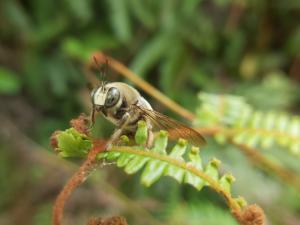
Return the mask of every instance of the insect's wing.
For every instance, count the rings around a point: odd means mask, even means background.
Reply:
[[[178,138],[182,138],[186,139],[190,143],[197,146],[205,144],[206,142],[204,138],[200,133],[189,127],[181,123],[162,114],[156,111],[152,110],[146,109],[142,107],[135,105],[137,111],[138,109],[142,115],[147,119],[151,121],[152,125],[156,126],[158,129],[162,129],[168,131],[169,135],[169,138],[172,139],[177,140]]]

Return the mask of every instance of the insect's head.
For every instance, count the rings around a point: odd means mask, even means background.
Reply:
[[[108,85],[107,83],[106,85],[95,88],[91,93],[91,97],[93,105],[99,110],[102,108],[109,108],[115,106],[118,102],[120,98],[120,91],[115,87],[110,87],[109,83]]]

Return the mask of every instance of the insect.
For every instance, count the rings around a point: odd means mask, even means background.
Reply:
[[[205,140],[200,133],[189,127],[156,111],[154,111],[148,101],[143,97],[140,94],[136,89],[126,83],[116,82],[106,83],[102,80],[101,85],[93,89],[91,93],[92,110],[91,115],[92,126],[95,121],[95,115],[97,112],[102,114],[107,119],[117,126],[117,128],[111,137],[107,145],[110,147],[121,135],[125,134],[127,135],[134,134],[137,128],[137,123],[140,119],[145,121],[148,129],[148,139],[146,144],[149,148],[153,141],[153,130],[156,128],[165,130],[169,132],[169,137],[172,139],[178,139],[179,137],[187,139],[192,145],[200,145],[205,143]]]

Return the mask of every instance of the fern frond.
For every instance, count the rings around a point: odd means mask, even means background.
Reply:
[[[144,146],[147,135],[144,122],[140,120],[139,124],[139,128],[135,136],[137,146],[114,146],[109,151],[103,152],[98,155],[98,160],[103,159],[113,161],[115,161],[117,166],[123,168],[127,174],[133,174],[142,170],[141,181],[145,186],[149,186],[164,176],[169,176],[181,183],[185,183],[189,184],[198,190],[200,190],[205,186],[209,186],[225,197],[226,200],[230,208],[241,209],[240,199],[235,199],[231,197],[231,186],[235,178],[230,174],[220,175],[218,169],[220,161],[216,159],[212,159],[206,166],[203,165],[201,157],[199,153],[200,149],[197,147],[188,148],[188,144],[186,140],[180,138],[174,147],[168,150],[168,135],[166,131],[160,131],[154,141],[154,146],[150,149],[146,149]]]
[[[271,111],[267,112],[256,110],[246,103],[245,99],[241,97],[230,95],[217,95],[205,93],[200,93],[199,97],[202,103],[201,105],[197,110],[196,126],[219,127],[220,132],[215,136],[217,140],[222,141],[226,140],[228,137],[232,138],[235,143],[242,144],[252,147],[260,146],[263,148],[270,148],[274,143],[288,149],[294,154],[300,156],[300,117],[288,115],[287,113]]]
[[[77,176],[81,177],[80,181],[82,181],[82,174],[86,174],[86,170],[90,171],[90,167],[93,166],[92,162],[104,160],[116,162],[117,166],[123,168],[127,174],[133,174],[142,170],[141,181],[144,185],[149,186],[164,176],[169,176],[181,183],[189,184],[200,191],[204,186],[208,186],[224,197],[234,217],[242,224],[255,224],[253,223],[247,223],[248,218],[247,216],[253,207],[260,210],[258,216],[253,217],[254,219],[259,216],[264,217],[263,211],[257,205],[247,205],[246,201],[241,197],[233,198],[231,192],[231,186],[235,179],[229,172],[221,176],[218,170],[221,161],[213,158],[207,165],[203,165],[201,157],[199,153],[200,149],[197,147],[189,147],[187,141],[183,139],[179,139],[176,145],[168,149],[168,133],[165,131],[160,131],[154,139],[154,145],[150,150],[145,147],[148,132],[145,121],[140,121],[135,136],[136,145],[132,146],[128,146],[129,140],[125,135],[120,138],[121,146],[114,146],[108,150],[103,151],[103,144],[99,145],[98,140],[92,140],[90,136],[79,132],[72,128],[65,131],[55,132],[52,136],[52,144],[62,157],[82,157],[87,156],[87,160],[83,164],[80,170],[74,176],[77,185]],[[90,153],[86,149],[90,146]],[[67,184],[72,185],[73,179],[72,182]]]

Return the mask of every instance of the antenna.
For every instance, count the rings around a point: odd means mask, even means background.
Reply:
[[[105,62],[105,63],[101,65],[98,62],[97,58],[94,55],[93,58],[98,70],[99,70],[100,74],[101,88],[104,89],[104,87],[107,82],[105,80],[106,76],[108,72],[108,60],[106,57]]]

